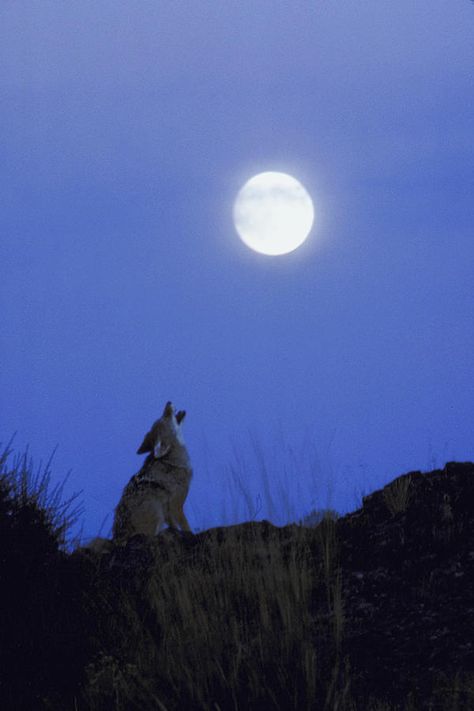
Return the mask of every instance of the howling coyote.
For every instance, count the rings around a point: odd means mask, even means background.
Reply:
[[[184,503],[187,496],[192,475],[189,456],[181,432],[181,424],[186,414],[183,410],[176,413],[171,402],[167,402],[161,418],[154,423],[138,450],[138,454],[149,453],[140,471],[133,476],[125,488],[115,512],[113,528],[113,539],[124,540],[137,533],[152,535],[157,534],[165,522],[175,530],[177,526],[186,531],[191,530],[183,510]]]

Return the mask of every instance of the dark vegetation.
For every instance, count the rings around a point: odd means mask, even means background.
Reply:
[[[1,710],[122,711],[252,710],[409,711],[467,711],[474,708],[474,464],[449,463],[442,471],[408,473],[363,499],[362,508],[343,517],[315,512],[307,524],[276,527],[266,521],[216,528],[193,535],[167,531],[152,539],[136,535],[123,547],[106,540],[95,549],[72,547],[66,538],[68,527],[78,515],[74,500],[61,504],[61,489],[49,490],[49,466],[35,476],[27,456],[12,461],[7,452],[0,460],[0,706]]]

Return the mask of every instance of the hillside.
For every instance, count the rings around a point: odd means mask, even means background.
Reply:
[[[31,488],[22,501],[4,462],[0,501],[0,567],[2,583],[0,666],[0,708],[5,709],[141,709],[179,710],[186,709],[315,709],[377,711],[445,709],[474,710],[474,463],[448,463],[443,470],[407,473],[364,499],[362,508],[339,519],[331,515],[312,527],[296,525],[277,527],[266,521],[216,528],[193,535],[167,531],[154,539],[136,536],[123,547],[107,541],[99,552],[81,547],[70,554],[61,548],[61,526],[43,501],[35,501]]]

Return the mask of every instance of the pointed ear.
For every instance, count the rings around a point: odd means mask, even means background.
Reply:
[[[153,444],[154,440],[152,434],[152,432],[148,432],[145,436],[142,443],[137,451],[137,454],[143,454],[147,452],[151,452],[153,449]]]
[[[176,419],[178,424],[182,424],[181,423],[184,419],[186,415],[186,411],[178,411],[176,414]]]

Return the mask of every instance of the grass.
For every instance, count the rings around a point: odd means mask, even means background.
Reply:
[[[62,502],[62,486],[50,488],[51,460],[35,472],[28,452],[14,458],[9,444],[0,455],[0,556],[1,586],[0,627],[1,634],[0,655],[0,707],[7,709],[35,709],[44,689],[55,686],[55,694],[61,696],[72,682],[71,671],[75,659],[88,654],[79,641],[76,649],[72,649],[71,643],[77,630],[69,617],[74,614],[77,585],[70,574],[72,570],[66,551],[68,546],[67,532],[81,512],[75,503],[76,497]],[[69,629],[70,637],[63,633],[63,628]],[[25,668],[29,671],[25,680]]]
[[[407,475],[398,478],[384,488],[383,493],[384,499],[388,509],[393,516],[399,513],[405,512],[409,504],[411,496],[411,477]]]
[[[312,550],[301,526],[293,526],[287,547],[270,526],[249,523],[227,528],[225,537],[218,528],[207,530],[186,560],[171,555],[167,561],[152,559],[137,576],[117,582],[109,552],[101,556],[77,552],[72,554],[67,532],[80,513],[74,497],[63,504],[61,486],[50,491],[50,463],[33,475],[33,465],[27,453],[8,463],[12,455],[8,448],[0,458],[0,531],[1,563],[12,591],[1,620],[7,641],[0,655],[3,677],[3,708],[101,711],[105,708],[117,711],[201,709],[205,711],[251,711],[255,709],[287,709],[331,711],[358,711],[350,694],[350,672],[340,650],[346,623],[334,512],[312,514],[315,522],[321,519]],[[409,502],[410,482],[402,479],[386,490],[386,503],[392,514],[404,509]],[[456,699],[469,693],[469,681],[458,679],[447,711],[462,711]],[[373,699],[366,711],[396,711],[391,705]],[[272,474],[266,464],[262,470],[266,496],[272,491]],[[312,599],[324,600],[325,615],[315,615]],[[236,483],[251,510],[253,504],[240,479]],[[163,534],[163,545],[174,546],[172,534]],[[28,685],[24,683],[25,664],[28,671]],[[404,711],[414,708],[408,699]]]
[[[64,490],[69,474],[65,478],[62,482],[51,487],[52,466],[55,450],[43,466],[41,461],[35,472],[32,458],[27,449],[22,454],[17,454],[12,458],[13,437],[0,454],[0,479],[2,486],[2,494],[8,498],[11,509],[9,513],[13,518],[23,515],[27,511],[34,512],[38,519],[43,521],[46,528],[61,549],[71,549],[75,546],[76,540],[68,539],[68,535],[73,527],[80,519],[83,513],[83,508],[79,501],[79,492],[64,500]]]
[[[286,555],[277,544],[266,545],[259,526],[249,529],[245,540],[237,528],[219,542],[219,529],[208,531],[205,547],[215,552],[214,556],[205,555],[180,566],[171,562],[158,574],[154,570],[149,576],[146,598],[158,624],[166,633],[152,657],[147,653],[115,674],[113,686],[103,693],[104,660],[90,670],[88,693],[89,709],[100,709],[111,695],[115,696],[116,708],[127,708],[128,699],[123,696],[124,676],[134,676],[138,667],[150,681],[147,699],[159,700],[162,708],[242,709],[261,708],[263,698],[267,708],[313,709],[315,696],[322,693],[321,662],[309,631],[314,629],[310,600],[316,585],[311,556],[304,546],[293,546]],[[331,635],[331,625],[337,638],[340,633],[343,619],[340,603],[340,587],[336,586],[335,593],[328,595],[328,603],[337,613],[336,618],[331,614],[326,636]],[[336,708],[335,701],[338,692],[335,687],[327,690],[327,708]],[[327,573],[329,579],[333,560],[328,544]],[[159,689],[168,690],[165,696],[159,697]],[[105,665],[110,668],[111,661],[108,657]],[[158,672],[159,680],[151,681]],[[325,649],[326,658],[331,650]]]
[[[267,519],[278,525],[296,522],[301,515],[301,510],[309,499],[312,505],[322,499],[318,490],[318,484],[324,478],[319,456],[313,441],[306,436],[300,443],[300,447],[296,449],[286,440],[283,428],[279,425],[274,433],[273,440],[277,444],[272,447],[262,445],[262,441],[252,431],[248,431],[244,446],[233,443],[233,458],[226,469],[233,483],[227,498],[235,505],[230,518],[234,522],[245,520],[254,520],[264,511]],[[312,525],[311,516],[331,508],[332,494],[332,482],[327,481],[327,490],[325,500],[325,508],[312,511],[305,517],[307,525]],[[261,488],[256,497],[251,494],[249,487],[249,478]],[[312,482],[312,491],[301,490],[301,482]],[[296,507],[289,497],[290,490],[298,503]],[[225,509],[218,520],[227,521]],[[244,503],[244,514],[240,513]]]
[[[256,536],[254,559],[250,566],[248,559],[248,550],[237,540],[228,539],[219,548],[211,533],[211,547],[218,549],[218,555],[198,576],[193,565],[184,569],[180,576],[170,576],[151,595],[159,623],[165,627],[169,619],[174,619],[160,652],[159,663],[169,685],[193,698],[205,709],[208,704],[208,692],[217,686],[229,691],[235,704],[239,687],[244,685],[250,698],[257,698],[263,694],[274,701],[274,708],[278,708],[277,688],[288,685],[284,671],[297,647],[301,658],[301,675],[310,694],[314,691],[316,659],[305,633],[311,622],[308,612],[312,573],[309,565],[292,553],[288,562],[282,561],[282,553],[275,548],[266,550]],[[279,664],[275,668],[274,625],[289,631],[281,640]],[[245,625],[246,610],[251,607],[255,626],[251,628]],[[280,675],[280,684],[275,684],[274,672]],[[177,670],[189,670],[183,679]],[[229,621],[230,609],[238,613]],[[299,704],[298,695],[295,688],[295,702]]]

